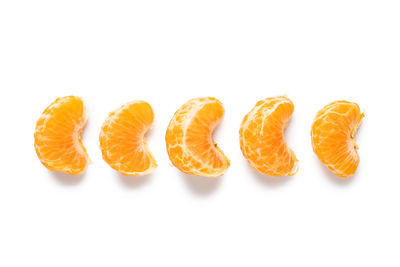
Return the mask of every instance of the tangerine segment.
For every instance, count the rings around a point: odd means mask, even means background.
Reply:
[[[145,134],[152,126],[154,118],[152,107],[146,102],[142,101],[134,101],[126,104],[114,111],[110,113],[108,117],[103,124],[100,134],[100,143],[103,159],[114,169],[123,175],[136,176],[146,175],[155,171],[157,164],[154,158],[150,152],[145,141]]]
[[[81,133],[86,122],[87,116],[81,98],[75,96],[59,97],[45,109],[37,122],[34,135],[36,153],[44,166],[51,170],[63,172],[69,174],[76,175],[82,173],[90,160],[84,147],[81,141]]]
[[[212,177],[217,177],[222,175],[230,165],[229,160],[217,145],[212,138],[212,133],[224,115],[224,109],[222,103],[214,97],[205,97],[192,99],[186,103],[179,109],[175,113],[170,123],[166,132],[166,145],[168,154],[171,161],[178,169],[185,173],[199,176]]]
[[[355,135],[364,115],[360,111],[358,104],[345,101],[337,101],[329,104],[317,113],[312,126],[311,134],[313,150],[324,165],[325,165],[338,176],[344,178],[348,178],[354,174],[358,166],[360,160],[357,151],[358,147],[355,142]]]
[[[286,97],[282,96],[278,97],[269,98],[259,101],[256,105],[243,119],[239,132],[241,151],[252,167],[261,173],[270,176],[283,176],[294,175],[296,171],[296,167],[297,159],[294,153],[288,146],[284,137],[284,131],[294,110],[294,106],[291,100]]]

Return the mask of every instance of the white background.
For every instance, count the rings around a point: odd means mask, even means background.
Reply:
[[[1,93],[0,172],[0,266],[319,266],[400,266],[400,227],[399,130],[398,111],[400,80],[400,1],[284,1],[189,1],[33,1],[1,0],[0,5],[0,87]],[[212,179],[184,175],[171,166],[165,149],[164,134],[169,121],[176,109],[192,97],[215,96],[224,103],[226,114],[214,137],[231,161],[231,166],[222,178]],[[243,116],[262,98],[286,94],[295,103],[295,113],[286,134],[287,141],[299,158],[300,170],[294,177],[273,179],[259,175],[248,166],[239,149],[238,130]],[[89,120],[83,136],[84,143],[93,162],[83,176],[73,177],[51,172],[41,165],[34,151],[33,134],[36,121],[45,107],[57,98],[66,95],[82,96],[88,111]],[[102,160],[98,144],[99,128],[109,112],[127,102],[136,99],[147,100],[155,110],[155,126],[148,137],[148,143],[160,166],[153,175],[137,179],[120,176]],[[349,180],[337,179],[321,165],[311,149],[309,129],[316,112],[331,101],[340,99],[355,101],[365,110],[366,116],[358,134],[361,162],[357,174]]]

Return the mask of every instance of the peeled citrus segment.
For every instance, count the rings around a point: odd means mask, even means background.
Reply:
[[[314,151],[322,163],[338,176],[343,178],[347,178],[351,176],[356,172],[360,159],[357,151],[358,147],[355,142],[355,135],[364,115],[360,111],[358,104],[345,101],[335,101],[326,106],[318,112],[314,120],[311,131],[312,145]]]
[[[152,107],[147,103],[143,101],[134,101],[126,104],[114,111],[110,113],[108,117],[103,124],[100,134],[100,143],[103,159],[114,169],[123,175],[136,176],[146,175],[155,171],[157,164],[154,158],[150,152],[145,141],[145,134],[152,126],[154,118]]]
[[[294,110],[294,106],[290,99],[283,96],[264,99],[258,102],[254,108],[244,117],[239,132],[240,142],[240,146],[243,154],[253,168],[263,174],[270,176],[286,176],[295,174],[296,170],[296,162],[298,161],[294,153],[288,146],[284,137],[284,131],[291,116]]]
[[[81,141],[81,132],[86,122],[87,116],[81,98],[74,96],[68,96],[57,99],[50,105],[44,111],[37,122],[34,135],[36,153],[44,166],[51,170],[63,172],[69,174],[76,175],[82,173],[90,160],[84,147]]]
[[[181,108],[177,110],[169,124],[166,134],[166,145],[168,154],[171,161],[178,169],[185,173],[199,176],[212,177],[217,177],[222,175],[231,164],[228,159],[217,145],[212,138],[212,133],[224,115],[224,109],[222,103],[215,98],[208,97],[196,98],[191,100],[184,104]]]

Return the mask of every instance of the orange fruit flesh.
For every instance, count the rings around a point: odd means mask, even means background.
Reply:
[[[359,106],[355,103],[344,101],[336,101],[326,106],[318,112],[313,124],[311,133],[313,150],[324,165],[325,165],[338,176],[343,178],[347,178],[353,175],[356,171],[358,167],[360,159],[357,151],[358,147],[355,142],[355,135],[364,115],[365,114],[361,114]]]
[[[134,101],[126,104],[109,114],[109,116],[103,124],[100,135],[100,146],[102,151],[103,159],[115,170],[124,175],[137,176],[148,174],[153,172],[157,166],[156,162],[149,150],[145,141],[145,135],[152,125],[154,118],[153,110],[149,104],[143,101]]]
[[[209,177],[216,177],[222,175],[229,166],[229,161],[222,151],[217,145],[212,138],[212,133],[221,120],[224,114],[224,109],[220,101],[214,98],[208,97],[204,98],[191,99],[176,112],[170,123],[166,133],[166,139],[167,151],[171,161],[178,169],[185,173],[195,175]]]
[[[287,97],[275,97],[259,101],[256,105],[243,119],[239,133],[240,137],[240,144],[243,155],[247,159],[251,166],[261,173],[270,176],[282,176],[293,175],[295,172],[295,164],[298,161],[294,153],[288,146],[284,137],[284,131],[294,110],[294,105]]]
[[[44,111],[37,122],[34,136],[36,153],[44,166],[51,170],[59,171],[74,175],[82,173],[85,169],[89,161],[87,153],[81,141],[81,133],[86,122],[87,117],[82,100],[78,97],[70,96],[56,99],[50,106],[48,106]]]

